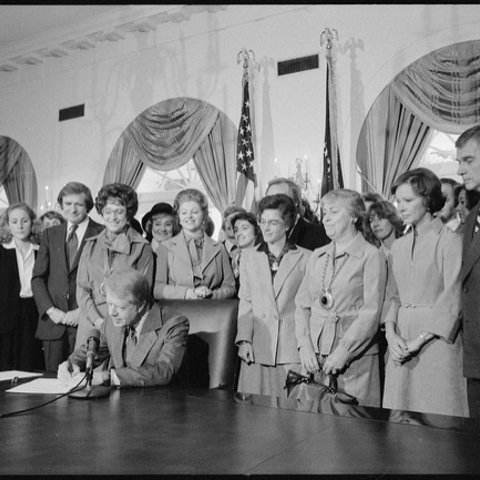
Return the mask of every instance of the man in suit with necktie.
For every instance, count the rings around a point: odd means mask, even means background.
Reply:
[[[480,204],[477,204],[466,217],[463,242],[463,253],[461,277],[462,281],[463,319],[463,343],[464,375],[467,379],[467,387],[469,408],[471,417],[480,418],[480,232]],[[480,191],[480,124],[467,130],[460,135],[455,144],[457,151],[458,173],[462,178],[467,191]]]
[[[155,303],[152,297],[149,283],[143,274],[131,267],[125,267],[115,271],[104,283],[103,288],[108,306],[108,316],[100,328],[100,348],[93,361],[93,368],[103,366],[93,372],[92,385],[107,384],[119,387],[142,387],[168,384],[181,365],[186,348],[189,326],[187,318]],[[76,386],[84,375],[80,372],[85,370],[87,361],[87,344],[74,351],[67,361],[59,365],[58,378],[67,385]],[[98,334],[98,329],[92,332]]]
[[[59,364],[64,361],[73,350],[75,343],[79,311],[76,299],[76,281],[79,259],[86,239],[100,233],[104,227],[89,218],[88,214],[94,205],[90,189],[79,182],[69,182],[61,190],[57,198],[67,222],[44,230],[38,255],[34,266],[31,284],[34,296],[39,312],[39,320],[36,335],[42,341],[46,368],[47,371],[57,371]]]

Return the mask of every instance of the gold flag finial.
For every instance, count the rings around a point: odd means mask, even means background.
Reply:
[[[243,81],[246,81],[248,78],[248,73],[249,61],[255,61],[255,56],[253,51],[252,50],[248,50],[245,48],[243,48],[238,52],[237,57],[237,64],[239,64],[243,61],[243,67],[244,71],[243,76]]]
[[[336,29],[331,29],[327,27],[326,27],[324,31],[321,33],[319,41],[321,47],[322,46],[323,46],[326,41],[327,43],[327,49],[331,49],[332,47],[332,42],[334,39],[338,42],[338,33]]]

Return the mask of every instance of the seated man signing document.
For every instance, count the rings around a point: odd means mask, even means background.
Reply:
[[[129,266],[115,271],[102,285],[102,290],[105,294],[108,307],[108,317],[100,329],[100,344],[98,352],[93,361],[93,368],[103,364],[103,369],[94,370],[91,385],[108,384],[120,387],[141,387],[168,384],[180,367],[186,348],[189,323],[185,317],[155,303],[147,280],[141,273]],[[85,370],[88,346],[84,345],[72,353],[68,359],[59,366],[58,377],[62,382],[72,386],[79,382],[84,375],[81,371]]]

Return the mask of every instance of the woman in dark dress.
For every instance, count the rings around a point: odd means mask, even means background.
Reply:
[[[40,231],[40,225],[36,220],[36,213],[26,203],[17,203],[9,207],[0,217],[0,366],[0,370],[18,369],[23,370],[44,370],[44,363],[41,342],[35,336],[38,320],[38,313],[30,284],[32,273],[38,247]]]

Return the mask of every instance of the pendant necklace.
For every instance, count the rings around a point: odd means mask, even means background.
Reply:
[[[323,274],[322,279],[322,295],[319,300],[320,304],[327,310],[330,310],[333,306],[335,302],[331,292],[331,288],[334,281],[342,268],[345,264],[348,259],[348,255],[346,252],[343,262],[339,265],[336,271],[335,248],[335,244],[333,250],[332,265],[332,275],[329,283],[326,288],[325,285],[326,273],[330,257],[330,254],[327,254],[327,258],[325,262]]]

